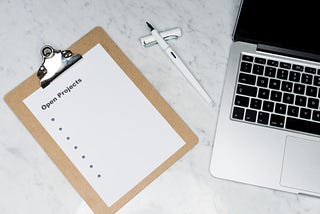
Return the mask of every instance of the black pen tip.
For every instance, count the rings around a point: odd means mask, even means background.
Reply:
[[[154,28],[150,23],[146,21],[147,26],[149,27],[151,31],[155,29]]]

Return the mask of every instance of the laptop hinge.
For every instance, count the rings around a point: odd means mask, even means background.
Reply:
[[[308,53],[300,51],[293,50],[289,49],[276,47],[262,44],[258,44],[257,49],[257,51],[270,52],[268,53],[284,55],[286,56],[298,58],[308,60],[319,62],[320,62],[320,55]]]

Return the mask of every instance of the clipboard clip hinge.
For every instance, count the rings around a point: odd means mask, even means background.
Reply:
[[[75,54],[73,53],[69,50],[57,50],[52,47],[53,46],[47,45],[41,48],[41,53],[43,60],[43,61],[39,69],[38,68],[37,76],[40,80],[40,84],[42,88],[44,88],[49,85],[52,81],[66,70],[82,58],[83,57],[79,54]]]

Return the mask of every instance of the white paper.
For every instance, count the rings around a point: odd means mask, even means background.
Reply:
[[[110,206],[119,199],[182,147],[185,143],[182,139],[127,76],[102,47],[99,43],[84,55],[82,59],[65,72],[44,89],[40,88],[23,101],[26,105],[53,138],[108,206]]]

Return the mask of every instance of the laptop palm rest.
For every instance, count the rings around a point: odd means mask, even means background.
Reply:
[[[300,138],[296,138],[288,136],[286,142],[281,176],[280,185],[287,187],[310,192],[316,193],[320,194],[320,142],[308,140]]]

